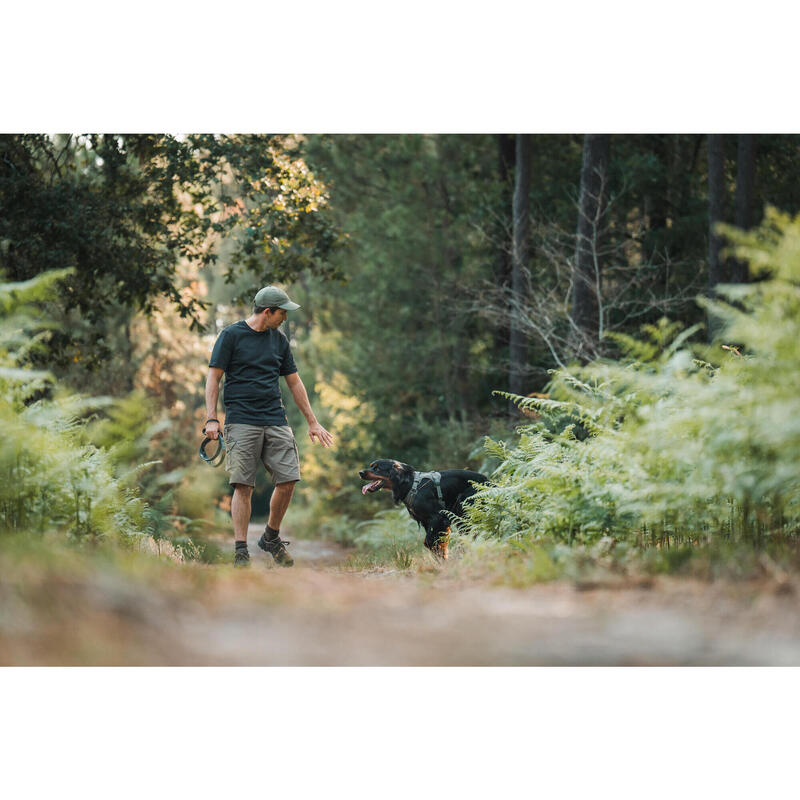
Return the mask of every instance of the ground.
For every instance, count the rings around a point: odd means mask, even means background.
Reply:
[[[429,571],[406,573],[389,569],[355,570],[347,565],[347,550],[320,540],[295,540],[290,547],[297,565],[279,569],[255,544],[262,528],[253,525],[249,536],[252,565],[247,571],[218,566],[162,564],[157,572],[90,570],[64,573],[57,564],[45,576],[27,577],[7,567],[0,576],[0,660],[1,664],[284,665],[788,665],[800,664],[800,593],[787,578],[750,583],[663,578],[589,586],[559,581],[517,589],[459,577],[452,564],[437,566],[432,559]]]

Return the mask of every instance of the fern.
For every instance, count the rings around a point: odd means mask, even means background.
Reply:
[[[707,540],[717,537],[761,543],[767,537],[800,533],[800,397],[800,221],[770,210],[761,228],[748,234],[728,229],[736,257],[749,259],[752,271],[767,278],[757,283],[719,288],[722,299],[701,301],[722,323],[720,338],[713,347],[691,342],[700,326],[685,330],[666,320],[643,328],[641,339],[615,335],[624,357],[619,362],[605,361],[553,372],[548,398],[527,398],[500,393],[525,409],[534,409],[540,419],[519,429],[517,445],[487,441],[487,451],[504,459],[493,476],[494,485],[479,492],[468,514],[472,531],[489,531],[507,538],[554,538],[568,542],[591,541],[608,536],[641,544]]]
[[[5,433],[0,451],[0,531],[34,533],[57,531],[77,540],[110,538],[122,542],[146,535],[144,514],[146,507],[137,494],[115,477],[114,463],[109,451],[85,441],[84,420],[88,414],[109,404],[108,398],[84,398],[60,393],[52,376],[45,371],[28,369],[24,364],[24,350],[9,348],[20,339],[20,330],[33,337],[41,327],[34,304],[44,300],[68,271],[45,274],[26,282],[0,284],[0,307],[5,315],[0,323],[0,396],[0,425]],[[31,391],[46,387],[55,396],[50,400],[30,403]]]

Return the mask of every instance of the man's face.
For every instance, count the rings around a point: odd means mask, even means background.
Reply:
[[[268,308],[264,311],[267,327],[273,329],[277,329],[287,318],[287,311],[284,309],[277,309],[272,313]]]

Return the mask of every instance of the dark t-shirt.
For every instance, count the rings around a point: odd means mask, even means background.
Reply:
[[[283,404],[278,382],[279,376],[284,376],[298,372],[285,334],[272,328],[257,333],[243,320],[226,327],[220,334],[213,348],[209,366],[221,369],[225,372],[224,393],[224,404],[227,424],[274,425],[289,425]]]

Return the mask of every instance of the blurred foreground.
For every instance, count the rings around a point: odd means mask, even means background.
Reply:
[[[65,548],[5,548],[0,554],[0,663],[7,665],[442,665],[800,665],[800,581],[782,572],[756,580],[707,582],[691,578],[659,577],[588,582],[558,581],[519,588],[495,585],[484,576],[471,575],[455,560],[442,567],[428,560],[412,572],[380,566],[362,570],[341,546],[316,540],[294,541],[295,568],[279,569],[254,546],[261,529],[252,526],[250,570],[156,559],[149,555],[87,555]]]

